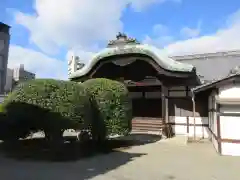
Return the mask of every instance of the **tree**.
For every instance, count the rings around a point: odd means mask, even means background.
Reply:
[[[92,134],[94,139],[104,139],[108,136],[113,135],[127,135],[131,131],[132,109],[132,105],[131,100],[128,95],[128,90],[123,83],[117,81],[101,78],[91,79],[84,82],[83,85],[86,88],[90,95],[93,108],[92,107],[95,117],[92,123]]]
[[[28,135],[30,132],[35,131],[43,130],[48,138],[60,138],[65,129],[74,129],[89,128],[91,121],[91,106],[88,94],[83,86],[74,82],[49,79],[36,79],[19,84],[15,89],[4,101],[3,106],[4,111],[7,115],[9,131],[15,131],[11,134],[16,138]]]

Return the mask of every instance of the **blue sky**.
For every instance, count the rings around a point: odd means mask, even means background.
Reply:
[[[17,66],[20,63],[24,63],[26,68],[37,73],[38,77],[67,78],[67,69],[66,58],[69,50],[71,49],[79,55],[83,62],[87,63],[92,54],[105,46],[107,40],[112,39],[118,31],[122,31],[138,39],[144,43],[148,43],[157,46],[170,55],[176,55],[194,53],[200,53],[212,51],[240,49],[240,42],[236,42],[236,37],[240,29],[240,1],[234,0],[225,1],[219,0],[156,0],[102,0],[100,5],[98,0],[26,0],[22,1],[18,0],[1,0],[0,9],[0,21],[12,26],[11,31],[11,41],[9,57],[9,67]]]

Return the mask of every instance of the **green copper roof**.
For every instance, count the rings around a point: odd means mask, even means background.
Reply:
[[[119,55],[134,54],[142,54],[148,56],[154,60],[158,65],[164,69],[171,71],[184,72],[189,72],[193,71],[194,68],[195,67],[189,64],[179,62],[169,57],[162,52],[157,48],[146,44],[125,44],[127,45],[119,46],[112,46],[114,47],[109,46],[93,56],[93,57],[88,64],[87,64],[82,68],[71,74],[70,79],[80,77],[86,75],[93,67],[96,63],[108,57]]]

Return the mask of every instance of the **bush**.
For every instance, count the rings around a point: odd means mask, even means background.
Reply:
[[[3,108],[8,117],[8,123],[9,128],[19,132],[16,138],[19,138],[20,135],[25,136],[32,131],[36,131],[43,130],[48,137],[59,137],[65,129],[88,128],[90,124],[91,120],[90,104],[89,97],[86,92],[82,85],[73,82],[49,79],[39,79],[35,80],[32,80],[18,85],[15,89],[5,100],[3,104]]]
[[[131,100],[128,96],[128,91],[124,84],[120,83],[120,82],[102,78],[97,79],[91,79],[86,81],[82,83],[89,93],[91,97],[91,100],[95,117],[93,122],[92,131],[93,138],[97,139],[101,139],[105,138],[110,135],[127,135],[131,131],[132,109]]]
[[[4,111],[3,106],[4,105],[0,104],[0,113]]]

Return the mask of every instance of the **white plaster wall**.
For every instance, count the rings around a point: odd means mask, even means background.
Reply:
[[[196,132],[195,130],[196,136],[197,137],[203,138],[207,138],[209,137],[209,133],[207,128],[205,127],[196,126]],[[187,135],[187,126],[181,125],[173,125],[172,127],[175,134],[178,135]],[[189,128],[189,132],[188,137],[194,137],[194,126],[190,126]]]
[[[220,124],[221,138],[224,139],[240,139],[240,133],[239,129],[240,125],[240,121],[239,117],[229,116],[220,116]],[[240,144],[230,143],[221,143],[222,145],[222,154],[225,155],[240,156]]]
[[[239,84],[237,87],[235,84],[235,87],[232,83],[230,84],[223,86],[225,87],[220,87],[219,90],[219,98],[223,98],[221,99],[228,98],[240,98],[240,88]]]
[[[175,116],[177,117],[172,117],[170,118],[170,122],[178,124],[184,124],[182,125],[173,125],[173,130],[176,135],[186,135],[187,133],[187,117],[181,117]],[[199,137],[203,138],[207,138],[209,137],[209,133],[207,127],[197,126],[196,127],[196,136]],[[208,124],[208,117],[195,117],[195,124],[197,125]],[[191,137],[195,136],[194,135],[194,126],[189,126],[189,132],[188,136]],[[194,119],[193,117],[189,117],[189,124],[194,124]]]
[[[238,156],[240,156],[240,144],[230,143],[221,143],[222,147],[222,155]]]
[[[221,138],[224,139],[240,139],[240,117],[228,116],[220,116],[220,126]]]
[[[175,123],[183,123],[187,124],[187,117],[173,116],[170,118],[170,122]],[[208,124],[208,117],[195,117],[195,124],[200,124],[198,125],[204,124]],[[194,124],[194,117],[189,117],[189,124]]]
[[[239,128],[240,126],[240,117],[234,116],[220,116],[220,126],[221,138],[224,139],[232,139],[239,140],[240,138],[240,132]],[[240,86],[238,85],[236,86],[231,83],[223,87],[219,88],[219,97],[220,99],[229,98],[235,99],[240,98]],[[234,143],[227,143],[223,142],[222,144],[221,142],[222,155],[240,156],[240,144]],[[240,108],[235,105],[233,106],[223,106],[220,108],[220,112],[227,113],[240,113]]]

